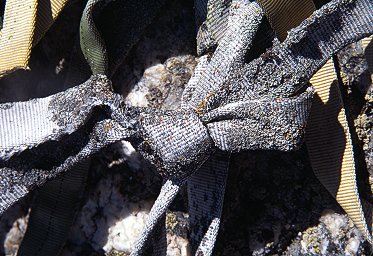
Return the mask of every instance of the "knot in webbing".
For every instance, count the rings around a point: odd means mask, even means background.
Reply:
[[[86,83],[49,97],[22,102],[0,104],[0,192],[0,213],[32,189],[55,177],[103,148],[121,140],[129,140],[167,179],[149,215],[149,219],[135,247],[133,255],[138,255],[158,221],[163,215],[184,182],[188,179],[199,185],[199,177],[205,185],[209,182],[209,176],[203,177],[207,172],[216,179],[214,185],[218,184],[220,193],[213,191],[215,199],[222,199],[228,162],[225,153],[220,151],[232,152],[249,149],[292,150],[300,146],[310,108],[313,91],[307,84],[312,75],[335,53],[346,45],[372,33],[372,3],[368,0],[344,1],[337,0],[315,12],[290,32],[283,42],[277,42],[265,53],[246,62],[246,57],[261,23],[264,12],[256,2],[244,1],[233,1],[230,10],[221,14],[227,21],[214,23],[212,19],[206,20],[207,33],[199,33],[201,46],[205,41],[205,46],[198,51],[214,49],[210,45],[216,43],[212,56],[202,56],[191,79],[185,88],[180,109],[169,111],[125,106],[123,97],[110,91],[110,82],[105,76],[96,74],[107,74],[108,66],[105,45],[92,20],[93,5],[101,1],[90,0],[83,16],[82,48],[94,74]],[[216,209],[216,216],[209,226],[201,246],[210,256],[217,233],[222,204],[217,201],[211,201],[211,213]],[[190,237],[201,237],[201,230]],[[220,158],[225,162],[214,165]],[[200,177],[195,175],[201,166]],[[215,171],[222,171],[220,177]]]

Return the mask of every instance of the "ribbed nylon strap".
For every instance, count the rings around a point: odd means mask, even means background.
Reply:
[[[316,8],[312,0],[257,0],[262,6],[265,11],[266,15],[270,22],[273,28],[277,33],[280,40],[282,41],[286,38],[288,30],[297,26],[306,18],[310,16]]]
[[[145,226],[140,235],[130,255],[133,256],[138,256],[143,255],[143,250],[145,247],[146,243],[149,239],[149,237],[154,230],[156,226],[162,218],[161,218],[165,213],[167,209],[181,189],[182,185],[185,183],[186,179],[166,179],[161,189],[160,193],[155,202],[148,216]]]
[[[98,30],[94,22],[93,17],[93,11],[97,3],[103,2],[100,0],[89,0],[83,12],[80,24],[80,41],[81,49],[87,61],[91,68],[93,74],[107,74],[108,68],[108,60],[105,43],[101,38],[100,32]]]
[[[320,181],[335,198],[354,223],[371,243],[372,240],[363,211],[357,188],[356,171],[352,142],[346,114],[338,84],[337,78],[332,60],[329,60],[325,66],[317,72],[315,76],[310,80],[315,90],[315,96],[306,131],[306,142],[312,167],[316,176]]]
[[[192,254],[199,255],[212,255],[213,248],[217,237],[223,208],[224,196],[226,181],[228,174],[229,162],[230,154],[222,151],[216,151],[188,181],[188,200],[190,227],[190,239]]]
[[[190,173],[190,169],[198,169],[212,150],[212,133],[207,131],[214,128],[203,125],[202,120],[206,124],[228,120],[243,130],[249,126],[255,105],[241,103],[254,98],[247,94],[246,87],[239,91],[220,92],[220,97],[213,98],[219,104],[210,106],[201,111],[202,119],[190,110],[163,113],[150,109],[131,109],[123,106],[120,96],[112,93],[107,88],[110,83],[103,77],[95,76],[85,84],[53,96],[24,103],[13,103],[0,106],[2,112],[17,120],[17,125],[31,128],[41,124],[32,122],[28,125],[24,120],[18,119],[18,110],[31,109],[49,102],[45,120],[41,119],[44,124],[56,125],[56,129],[34,135],[11,138],[0,136],[3,151],[1,174],[2,192],[0,206],[6,207],[35,186],[51,178],[104,147],[120,139],[141,138],[148,139],[136,148],[159,169],[160,173],[167,174],[168,179],[164,185],[160,195],[150,213],[148,221],[132,255],[139,255],[154,227],[163,218],[164,213],[185,180],[170,177],[187,177]],[[331,54],[347,43],[359,39],[361,34],[371,33],[371,6],[369,0],[356,1],[356,8],[349,2],[334,1],[335,7],[340,9],[324,9],[320,12],[316,12],[314,17],[303,24],[320,26],[320,20],[333,27],[335,18],[343,21],[341,30],[321,30],[322,37],[314,34],[312,27],[300,27],[297,33],[290,34],[286,44],[281,44],[271,52],[255,61],[253,66],[260,61],[267,62],[282,49],[288,53],[279,55],[283,61],[287,57],[293,61],[283,66],[284,70],[291,69],[291,63],[297,63],[298,70],[291,71],[286,78],[293,77],[307,78],[322,65]],[[234,19],[232,34],[228,34],[233,40],[230,48],[219,46],[212,59],[221,57],[221,60],[211,60],[208,64],[215,68],[216,63],[232,63],[243,62],[243,58],[231,58],[230,54],[240,57],[248,47],[254,34],[253,29],[258,27],[243,19]],[[227,151],[244,150],[254,146],[246,143],[245,137],[255,138],[255,141],[263,142],[260,148],[265,148],[268,142],[250,132],[261,130],[255,126],[244,135],[233,138],[227,145],[225,138],[237,130],[230,130],[226,133],[218,134],[219,129],[215,129],[217,139],[215,145]],[[198,104],[207,94],[208,103],[214,102],[204,90],[211,91],[214,87],[204,79],[196,90],[191,90],[191,95],[183,98],[195,100]],[[57,162],[47,172],[39,167],[34,156],[45,156]],[[308,58],[295,62],[305,46],[309,46],[311,50],[322,50],[316,59]],[[102,117],[107,119],[93,119],[91,129],[88,117],[95,118],[94,105],[107,106],[101,110],[106,111]],[[254,73],[270,80],[275,78],[273,70],[264,68],[263,73]],[[41,145],[31,150],[31,155],[24,154],[16,156],[15,153],[21,152],[34,145]],[[254,18],[255,13],[263,13],[253,2],[249,9],[255,12],[248,17]],[[61,146],[49,150],[53,144],[40,144],[54,139],[62,141],[54,141]],[[299,42],[307,43],[307,39],[313,42],[321,40],[327,45],[299,44]],[[214,221],[206,235],[210,236],[218,225]],[[233,5],[233,10],[239,14],[243,4]],[[297,85],[302,79],[293,79],[289,90]],[[206,69],[209,74],[219,75],[220,70]],[[235,65],[220,65],[219,67],[237,70]],[[346,27],[346,20],[357,21],[350,27]],[[15,124],[4,122],[3,131]],[[336,40],[335,33],[343,34],[342,40]],[[278,127],[275,123],[273,134],[278,135]],[[249,84],[256,93],[258,88],[254,84]],[[40,115],[40,111],[35,111],[33,115],[29,118]],[[262,118],[268,117],[268,112],[263,111]],[[224,80],[216,85],[223,85],[230,80]],[[59,149],[62,154],[55,154],[54,149]],[[246,122],[236,122],[242,119],[250,119]],[[360,19],[356,17],[357,13],[363,14]],[[351,10],[359,10],[353,16]],[[62,134],[70,134],[62,139]],[[71,146],[75,146],[75,150],[71,152]],[[261,102],[254,97],[256,104]],[[232,84],[232,88],[237,88],[236,84]],[[283,96],[288,97],[287,90]],[[202,101],[202,108],[206,102]],[[266,121],[258,117],[261,122]],[[208,253],[212,250],[208,246]],[[8,159],[13,154],[14,158]],[[258,64],[258,70],[262,67]],[[304,67],[310,67],[311,71]]]
[[[68,171],[63,173],[56,178],[47,182],[34,194],[29,220],[26,232],[18,250],[18,256],[39,255],[57,255],[61,250],[66,241],[72,224],[82,203],[82,198],[84,194],[89,174],[90,158],[71,167]],[[64,82],[66,88],[81,83],[81,77],[89,77],[91,73],[89,69],[84,68],[80,60],[78,51],[74,50],[74,55],[69,64],[68,75]],[[53,12],[61,7],[58,2],[54,1],[52,7]],[[48,12],[48,5],[43,11]]]
[[[37,8],[35,30],[33,39],[32,44],[33,47],[38,43],[43,36],[53,23],[54,21],[62,10],[67,4],[69,0],[38,0],[38,6]]]
[[[306,131],[306,142],[312,167],[316,176],[326,188],[336,199],[340,205],[369,242],[373,242],[370,228],[367,223],[359,196],[356,177],[356,169],[351,135],[343,102],[333,61],[330,59],[310,80],[315,90],[315,96]],[[368,43],[369,39],[364,39],[364,42]],[[370,219],[368,223],[372,223]]]
[[[363,211],[357,188],[356,171],[351,136],[348,125],[347,118],[339,89],[337,76],[335,72],[333,61],[330,59],[310,80],[315,90],[315,98],[307,127],[306,140],[312,167],[316,176],[320,181],[335,198],[354,223],[371,243],[372,240]],[[285,1],[287,0],[258,0],[264,8],[273,29],[278,33],[280,40],[285,40],[288,30],[296,26],[303,20],[309,16],[315,9],[314,3],[310,0],[305,1],[299,0]]]
[[[371,37],[367,37],[363,39],[362,40],[362,45],[365,50],[365,57],[368,63],[368,67],[371,77],[371,82],[373,82],[373,36],[369,36]]]
[[[0,77],[7,71],[9,71],[15,68],[24,68],[27,66],[27,62],[30,55],[34,31],[37,8],[37,0],[27,0],[21,1],[10,0],[6,2],[4,14],[3,27],[0,36],[0,46],[1,44],[0,53]]]
[[[63,174],[56,179],[51,180],[38,190],[38,194],[34,200],[33,206],[31,210],[28,226],[24,237],[18,251],[18,256],[38,255],[42,256],[47,255],[58,255],[63,246],[73,221],[76,213],[76,209],[83,194],[86,182],[89,164],[89,159],[78,163],[71,168],[69,172]]]
[[[49,28],[68,0],[53,0],[49,1],[43,0],[25,0],[21,1],[13,0],[7,0],[6,3],[4,15],[3,27],[0,33],[0,78],[6,73],[18,68],[27,68],[28,61],[31,53],[31,48],[40,40],[42,36]]]

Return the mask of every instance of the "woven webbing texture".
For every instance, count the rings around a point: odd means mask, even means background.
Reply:
[[[107,74],[108,64],[108,60],[105,43],[101,38],[100,33],[97,28],[94,22],[93,17],[93,10],[96,4],[102,2],[101,0],[92,0],[87,2],[87,4],[83,12],[80,25],[80,43],[82,51],[85,57],[91,68],[92,74]]]
[[[335,0],[314,13],[311,17],[292,30],[285,41],[277,44],[261,56],[246,64],[244,57],[252,43],[264,13],[259,4],[246,1],[232,1],[224,34],[217,43],[217,47],[211,57],[202,57],[194,75],[186,87],[182,100],[182,109],[167,111],[125,106],[123,97],[112,92],[110,82],[105,75],[95,75],[85,83],[60,93],[41,99],[0,105],[0,130],[6,132],[0,132],[0,213],[32,189],[55,177],[106,146],[123,139],[131,141],[144,157],[152,163],[166,179],[161,192],[150,213],[149,218],[132,254],[140,255],[155,228],[164,217],[164,213],[182,186],[201,166],[213,164],[209,159],[218,150],[230,152],[251,149],[269,149],[288,150],[297,149],[301,144],[313,94],[312,88],[306,86],[306,82],[334,53],[349,43],[371,34],[373,29],[373,4],[370,0],[342,1]],[[216,217],[203,223],[203,230],[194,231],[195,248],[203,235],[197,251],[207,255],[211,254],[218,229],[226,174],[222,164],[209,170],[222,171],[217,182],[220,186],[212,188],[212,194],[221,194],[216,203]],[[91,30],[94,35],[91,40],[101,40],[95,31]],[[196,217],[206,215],[206,211],[201,210]],[[208,178],[201,176],[204,181]]]
[[[77,206],[75,202],[81,200],[82,190],[82,185],[86,183],[86,175],[81,175],[88,172],[88,161],[83,161],[75,165],[66,173],[55,179],[48,182],[38,190],[30,215],[26,232],[17,254],[19,256],[26,255],[58,255],[64,243],[66,237],[69,231],[73,221],[75,212],[73,208]]]
[[[371,75],[371,81],[373,81],[373,36],[369,36],[371,37],[367,37],[362,40],[362,45],[365,50],[365,56],[368,63],[368,68]]]
[[[204,108],[200,109],[203,112],[217,105],[222,105],[240,100],[251,99],[290,97],[303,89],[305,84],[330,57],[331,52],[335,52],[341,49],[342,45],[346,45],[369,35],[369,31],[372,26],[373,14],[371,1],[332,1],[318,10],[296,28],[292,29],[284,42],[276,45],[258,58],[247,64],[241,63],[243,67],[239,68],[241,60],[237,60],[234,67],[227,67],[231,72],[224,76],[224,72],[218,73],[219,68],[211,65],[211,70],[205,76],[210,73],[214,74],[210,79],[206,79],[195,87],[193,96],[191,100],[191,106],[204,102]],[[215,81],[222,79],[226,81],[223,87]],[[355,11],[361,13],[361,16],[353,15]],[[205,95],[211,95],[207,101]],[[222,59],[231,57],[226,55]]]
[[[88,0],[81,19],[80,39],[81,49],[87,61],[91,66],[92,74],[106,74],[110,78],[116,71],[118,67],[123,61],[129,52],[142,35],[147,27],[159,13],[166,1],[164,0],[145,0],[141,1],[135,0],[128,0],[124,1],[118,0],[105,1],[101,0]]]
[[[325,187],[329,190],[356,225],[363,233],[368,240],[372,242],[370,233],[368,229],[357,189],[354,158],[351,137],[343,104],[338,85],[338,82],[333,63],[330,59],[310,80],[314,88],[316,93],[307,130],[307,146],[309,153],[312,166],[316,176]],[[284,40],[289,30],[306,18],[315,8],[312,1],[260,1],[268,16],[272,27],[278,34],[281,40]]]
[[[225,190],[225,185],[228,173],[229,163],[229,156],[226,152],[218,151],[209,158],[204,164],[188,181],[188,196],[189,218],[191,228],[190,239],[192,254],[202,253],[202,255],[211,255],[218,232],[223,205],[224,194]]]
[[[19,68],[27,68],[28,61],[30,56],[32,47],[40,40],[42,36],[49,28],[68,0],[53,0],[49,1],[27,0],[22,1],[12,0],[6,0],[3,23],[3,27],[0,32],[0,77],[7,73]]]
[[[312,0],[293,0],[289,1],[279,0],[257,0],[262,5],[269,20],[273,28],[277,33],[279,39],[282,41],[286,38],[288,30],[297,26],[305,19],[311,15],[314,11],[316,9]]]
[[[355,224],[363,233],[370,242],[372,241],[370,232],[367,226],[357,188],[356,172],[352,142],[344,106],[342,100],[337,78],[332,60],[329,60],[327,63],[310,81],[315,89],[315,96],[311,112],[308,123],[306,137],[306,143],[312,167],[317,177],[320,181],[335,198]]]

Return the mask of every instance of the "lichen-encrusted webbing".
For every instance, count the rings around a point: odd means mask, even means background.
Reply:
[[[151,211],[148,224],[133,253],[135,255],[140,253],[157,221],[162,217],[164,212],[181,185],[190,177],[217,148],[230,152],[248,149],[278,149],[287,150],[299,147],[308,112],[312,91],[299,92],[311,75],[327,61],[328,57],[343,46],[364,36],[372,33],[372,3],[367,0],[359,0],[354,2],[342,1],[333,1],[329,9],[322,9],[292,32],[284,42],[276,45],[264,55],[246,65],[242,56],[247,50],[242,45],[249,47],[256,30],[262,11],[257,4],[246,1],[235,1],[231,11],[232,27],[228,30],[210,59],[202,57],[199,67],[187,87],[183,100],[183,109],[176,111],[155,111],[150,109],[130,108],[123,105],[121,96],[110,92],[110,82],[102,75],[94,76],[84,84],[48,98],[21,103],[0,104],[0,115],[9,117],[0,119],[0,129],[9,131],[9,134],[0,133],[0,177],[0,188],[2,192],[0,204],[2,211],[35,186],[39,185],[61,173],[77,162],[81,161],[105,146],[122,139],[132,140],[143,155],[157,166],[160,172],[167,179],[163,188],[162,193]],[[40,124],[31,122],[30,119],[21,120],[17,116],[25,111],[45,104],[49,106],[37,114],[44,117],[45,125],[41,129],[51,126],[57,128],[49,131],[33,134],[29,132],[22,133],[8,120],[13,120],[31,132]],[[323,28],[318,34],[311,29],[324,23],[326,27],[333,25],[338,17],[339,30]],[[251,18],[256,22],[252,23],[236,18],[244,14],[239,11],[256,13]],[[286,73],[284,84],[276,80],[279,71]],[[213,242],[204,249],[207,254],[211,253]],[[261,87],[250,83],[250,81],[262,81]],[[37,156],[48,158],[49,166]],[[212,230],[216,232],[217,222],[213,220]],[[268,132],[272,132],[276,136],[280,135],[276,141]],[[261,127],[268,129],[266,134],[262,133]],[[208,81],[205,77],[211,77],[215,83]],[[269,74],[275,71],[273,81]],[[8,135],[19,138],[9,140]],[[220,77],[219,68],[224,68]],[[50,152],[49,147],[55,148],[54,152]],[[226,128],[219,132],[219,127]],[[304,58],[309,55],[314,58]],[[244,86],[243,81],[249,82]]]
[[[311,162],[315,175],[320,181],[335,198],[358,228],[371,243],[372,237],[365,218],[357,187],[356,173],[356,169],[350,131],[338,83],[338,79],[335,70],[333,61],[330,59],[310,80],[315,90],[315,97],[307,129],[306,142]],[[263,5],[267,15],[273,28],[279,35],[281,40],[284,40],[289,30],[302,20],[308,17],[310,12],[314,11],[315,7],[312,1],[270,1],[262,0],[258,1]],[[296,14],[295,16],[288,13],[289,10]]]

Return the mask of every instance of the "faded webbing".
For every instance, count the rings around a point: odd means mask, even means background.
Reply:
[[[197,51],[198,55],[202,55],[208,50],[213,50],[225,34],[228,21],[228,17],[231,3],[233,1],[219,0],[211,0],[207,1],[203,0],[195,0],[195,10],[197,21],[203,17],[204,19],[202,24],[197,23],[198,28],[197,41]],[[199,7],[206,5],[206,9],[204,10]]]
[[[362,232],[369,242],[373,241],[364,214],[357,187],[356,171],[353,148],[345,110],[340,92],[337,78],[332,60],[331,60],[310,80],[316,92],[307,128],[306,142],[312,167],[316,176],[320,181],[335,198],[361,232]]]
[[[277,32],[278,38],[282,41],[286,38],[288,30],[297,26],[305,19],[310,16],[316,9],[314,4],[312,0],[288,0],[290,1],[282,0],[257,0],[262,5],[269,20],[273,29]]]
[[[0,77],[7,73],[19,68],[27,68],[28,61],[30,56],[32,47],[37,44],[37,43],[49,28],[67,2],[69,0],[25,0],[21,1],[13,0],[6,0],[3,22],[3,26],[0,32]]]
[[[189,241],[191,245],[192,254],[201,255],[211,255],[213,251],[219,228],[224,198],[225,188],[225,184],[229,168],[229,154],[218,151],[209,158],[205,163],[188,181],[188,199],[190,230]],[[199,55],[213,51],[220,43],[228,43],[231,39],[234,32],[230,31],[233,26],[229,20],[229,12],[231,5],[231,1],[210,0],[208,3],[208,9],[206,21],[200,26],[197,37],[197,51]],[[260,24],[251,23],[257,30],[254,36],[250,36],[248,41],[250,46],[242,51],[238,42],[237,46],[232,46],[227,51],[237,55],[230,59],[233,63],[237,60],[247,59],[251,60],[253,55],[257,54],[259,48],[264,46],[263,50],[272,45],[273,36],[270,29],[267,25],[265,20],[261,20]],[[200,82],[203,72],[210,72],[206,68],[208,64],[213,65],[213,62],[208,62],[208,55],[200,57],[198,65],[195,70],[195,75],[190,79],[189,88],[195,87]],[[197,13],[202,11],[196,8],[196,16],[203,16]],[[215,52],[213,57],[218,59],[220,55]],[[233,6],[241,3],[233,0]],[[198,6],[198,2],[204,1],[196,1],[195,5]],[[218,61],[215,67],[219,68]],[[247,45],[247,43],[242,43],[242,45]],[[222,79],[223,84],[225,80]]]
[[[135,0],[89,0],[83,13],[80,25],[81,25],[80,34],[81,38],[80,42],[82,51],[90,64],[93,74],[102,74],[105,70],[109,79],[114,75],[118,67],[126,57],[133,46],[141,37],[147,27],[160,12],[166,1],[167,0],[145,0],[141,1]]]
[[[332,60],[329,60],[310,80],[315,90],[315,97],[307,129],[307,145],[312,166],[316,176],[320,181],[330,192],[369,241],[372,241],[363,211],[357,188],[356,173],[351,136],[347,122],[347,118],[339,90],[338,81]],[[315,7],[312,1],[268,1],[262,0],[258,1],[263,5],[267,15],[274,30],[278,32],[280,39],[284,40],[287,34],[287,31],[299,24],[302,20],[308,17],[310,12],[314,11]]]
[[[185,182],[185,179],[167,179],[163,185],[161,189],[160,193],[155,202],[148,216],[145,226],[140,235],[131,253],[131,256],[135,256],[142,255],[143,251],[145,248],[146,244],[150,238],[150,236],[166,211],[178,193]],[[163,236],[166,234],[162,233],[161,235]],[[164,225],[166,223],[161,223]]]
[[[27,102],[9,103],[0,105],[1,119],[0,124],[1,150],[0,171],[2,179],[0,183],[1,190],[0,203],[2,213],[10,204],[26,194],[29,189],[42,184],[48,179],[56,176],[79,161],[93,153],[103,146],[114,142],[122,137],[114,139],[117,135],[112,133],[110,139],[105,139],[106,135],[100,136],[92,136],[99,128],[106,132],[103,126],[111,127],[111,120],[102,120],[106,117],[101,110],[93,111],[95,105],[103,104],[102,100],[106,97],[108,82],[103,76],[98,76],[81,85],[52,96]],[[91,121],[87,120],[92,112],[97,112]],[[119,132],[121,128],[110,130]],[[11,157],[16,152],[18,157]],[[16,123],[22,124],[20,129]],[[126,137],[124,132],[119,135]],[[97,144],[95,140],[102,141]],[[104,97],[100,96],[100,91]],[[40,159],[40,155],[45,155]],[[61,142],[57,142],[62,138]]]
[[[78,204],[84,191],[83,183],[85,185],[90,162],[86,160],[76,164],[71,168],[68,173],[65,173],[53,180],[46,182],[37,192],[30,213],[27,229],[17,254],[18,256],[38,255],[42,256],[47,255],[58,255],[64,244],[75,216]]]
[[[321,8],[297,27],[291,30],[283,43],[277,44],[258,58],[240,68],[231,68],[231,72],[228,77],[223,78],[215,71],[216,78],[212,78],[197,86],[191,103],[196,105],[205,101],[203,109],[208,110],[217,105],[223,105],[240,100],[269,98],[290,97],[300,91],[316,71],[330,58],[331,54],[336,52],[346,45],[371,34],[373,20],[372,1],[365,0],[363,1],[332,1]],[[223,87],[214,84],[217,79],[223,79],[227,81]],[[211,95],[206,102],[205,95]]]
[[[192,175],[188,182],[188,203],[190,227],[191,231],[190,236],[190,241],[192,250],[192,254],[212,255],[212,251],[214,247],[215,241],[218,234],[224,199],[225,185],[228,173],[229,163],[229,153],[218,151],[212,155],[196,173]]]
[[[198,68],[197,66],[196,74],[202,73],[206,74],[208,71],[206,73],[206,70],[208,70],[207,66],[206,59],[203,58],[199,66]],[[211,248],[206,251],[207,252],[211,253],[213,242],[209,245],[208,244],[203,248]],[[191,85],[193,82],[197,83],[198,81],[199,80],[194,77],[192,77],[191,81]],[[201,213],[197,211],[197,213],[192,211],[189,214],[196,213],[196,216],[201,215]],[[194,227],[195,225],[193,218],[191,221],[191,226]],[[192,204],[196,202],[198,202],[193,200],[188,203]],[[208,232],[207,237],[214,237],[209,233]],[[191,179],[188,183],[193,184],[193,182]],[[195,242],[197,241],[193,240],[193,235],[191,243]],[[220,202],[222,202],[222,198],[219,198]],[[209,61],[211,62],[208,64],[214,63],[213,61]],[[234,58],[234,54],[232,58],[233,60]],[[192,86],[188,88],[193,88],[193,86]],[[226,63],[229,64],[228,60]],[[215,224],[215,227],[218,227],[218,225],[216,226]],[[214,231],[217,232],[217,229]],[[203,82],[200,84],[204,84]],[[207,195],[209,195],[208,192]],[[207,240],[208,239],[204,240],[207,241]],[[214,239],[211,240],[214,241]],[[200,183],[201,184],[204,182]]]
[[[371,80],[373,83],[373,36],[369,36],[371,37],[367,37],[362,40],[362,45],[365,50],[365,57],[368,63],[368,68],[371,75]]]
[[[27,229],[18,250],[17,255],[21,256],[36,255],[58,255],[65,243],[72,225],[81,205],[89,175],[90,159],[88,159],[76,164],[68,170],[52,180],[48,181],[34,192]],[[90,77],[91,71],[85,67],[88,66],[79,50],[73,49],[73,56],[70,60],[67,77],[64,82],[64,89],[82,83],[82,77]]]
[[[258,8],[244,8],[241,6],[238,11],[233,7],[230,11],[230,3],[222,1],[209,1],[206,21],[200,26],[197,39],[197,51],[201,53],[213,48],[220,43],[225,44],[229,48],[220,47],[215,51],[210,61],[207,60],[207,56],[202,56],[193,76],[188,83],[188,88],[192,89],[200,83],[203,83],[204,75],[213,68],[221,68],[221,72],[228,71],[230,66],[234,66],[237,60],[243,60],[245,52],[249,50],[262,20],[263,12]],[[224,199],[225,186],[229,165],[229,154],[217,150],[202,166],[196,173],[191,176],[187,183],[188,187],[188,205],[190,228],[190,232],[189,241],[191,245],[192,255],[211,255],[215,244],[219,228]],[[232,37],[238,34],[240,30],[246,30],[252,33],[243,34],[237,41],[232,42]],[[222,59],[226,52],[230,52],[230,58]],[[243,5],[243,3],[238,1],[233,1],[233,4],[239,4]],[[224,83],[225,80],[218,80],[219,83]],[[187,90],[183,96],[188,95]],[[224,65],[219,67],[220,63]],[[222,74],[222,78],[226,74]],[[204,38],[204,35],[209,36]]]
[[[257,26],[234,18],[253,12],[252,20],[260,18],[262,11],[256,3],[241,1],[236,5],[232,5],[232,27],[226,35],[231,37],[230,43],[221,41],[211,59],[203,58],[204,63],[199,71],[200,76],[188,84],[183,97],[183,108],[175,111],[167,111],[139,108],[130,108],[124,105],[122,97],[110,91],[110,83],[104,75],[96,75],[85,83],[61,93],[41,99],[37,99],[26,102],[0,104],[0,187],[1,191],[0,204],[2,212],[30,190],[52,178],[106,146],[123,139],[129,139],[136,147],[167,179],[160,195],[150,213],[149,221],[133,253],[140,253],[156,223],[162,218],[165,210],[181,186],[190,175],[202,165],[217,148],[227,152],[249,149],[275,149],[288,150],[298,148],[301,142],[313,91],[308,89],[299,94],[299,89],[304,87],[301,83],[324,64],[329,56],[350,42],[372,33],[372,2],[365,0],[358,0],[353,3],[344,1],[333,1],[329,8],[318,11],[293,31],[284,42],[275,46],[264,55],[246,65],[242,56],[247,50],[240,43],[249,47]],[[244,74],[246,79],[249,72],[269,81],[261,86],[274,86],[264,90],[249,82],[243,90],[239,74]],[[284,74],[283,84],[276,80],[276,72],[273,81],[270,75],[280,68]],[[313,32],[314,26],[334,26],[337,21],[338,29],[321,29],[319,34]],[[215,77],[218,88],[205,77]],[[216,226],[214,220],[207,234],[214,230]],[[257,67],[256,72],[248,70],[248,67]],[[219,76],[219,68],[223,69],[224,76]],[[299,55],[310,56],[315,58],[299,58]],[[294,63],[299,64],[299,68],[293,69]],[[352,26],[349,22],[356,22],[357,26]],[[228,52],[222,45],[228,46]]]

